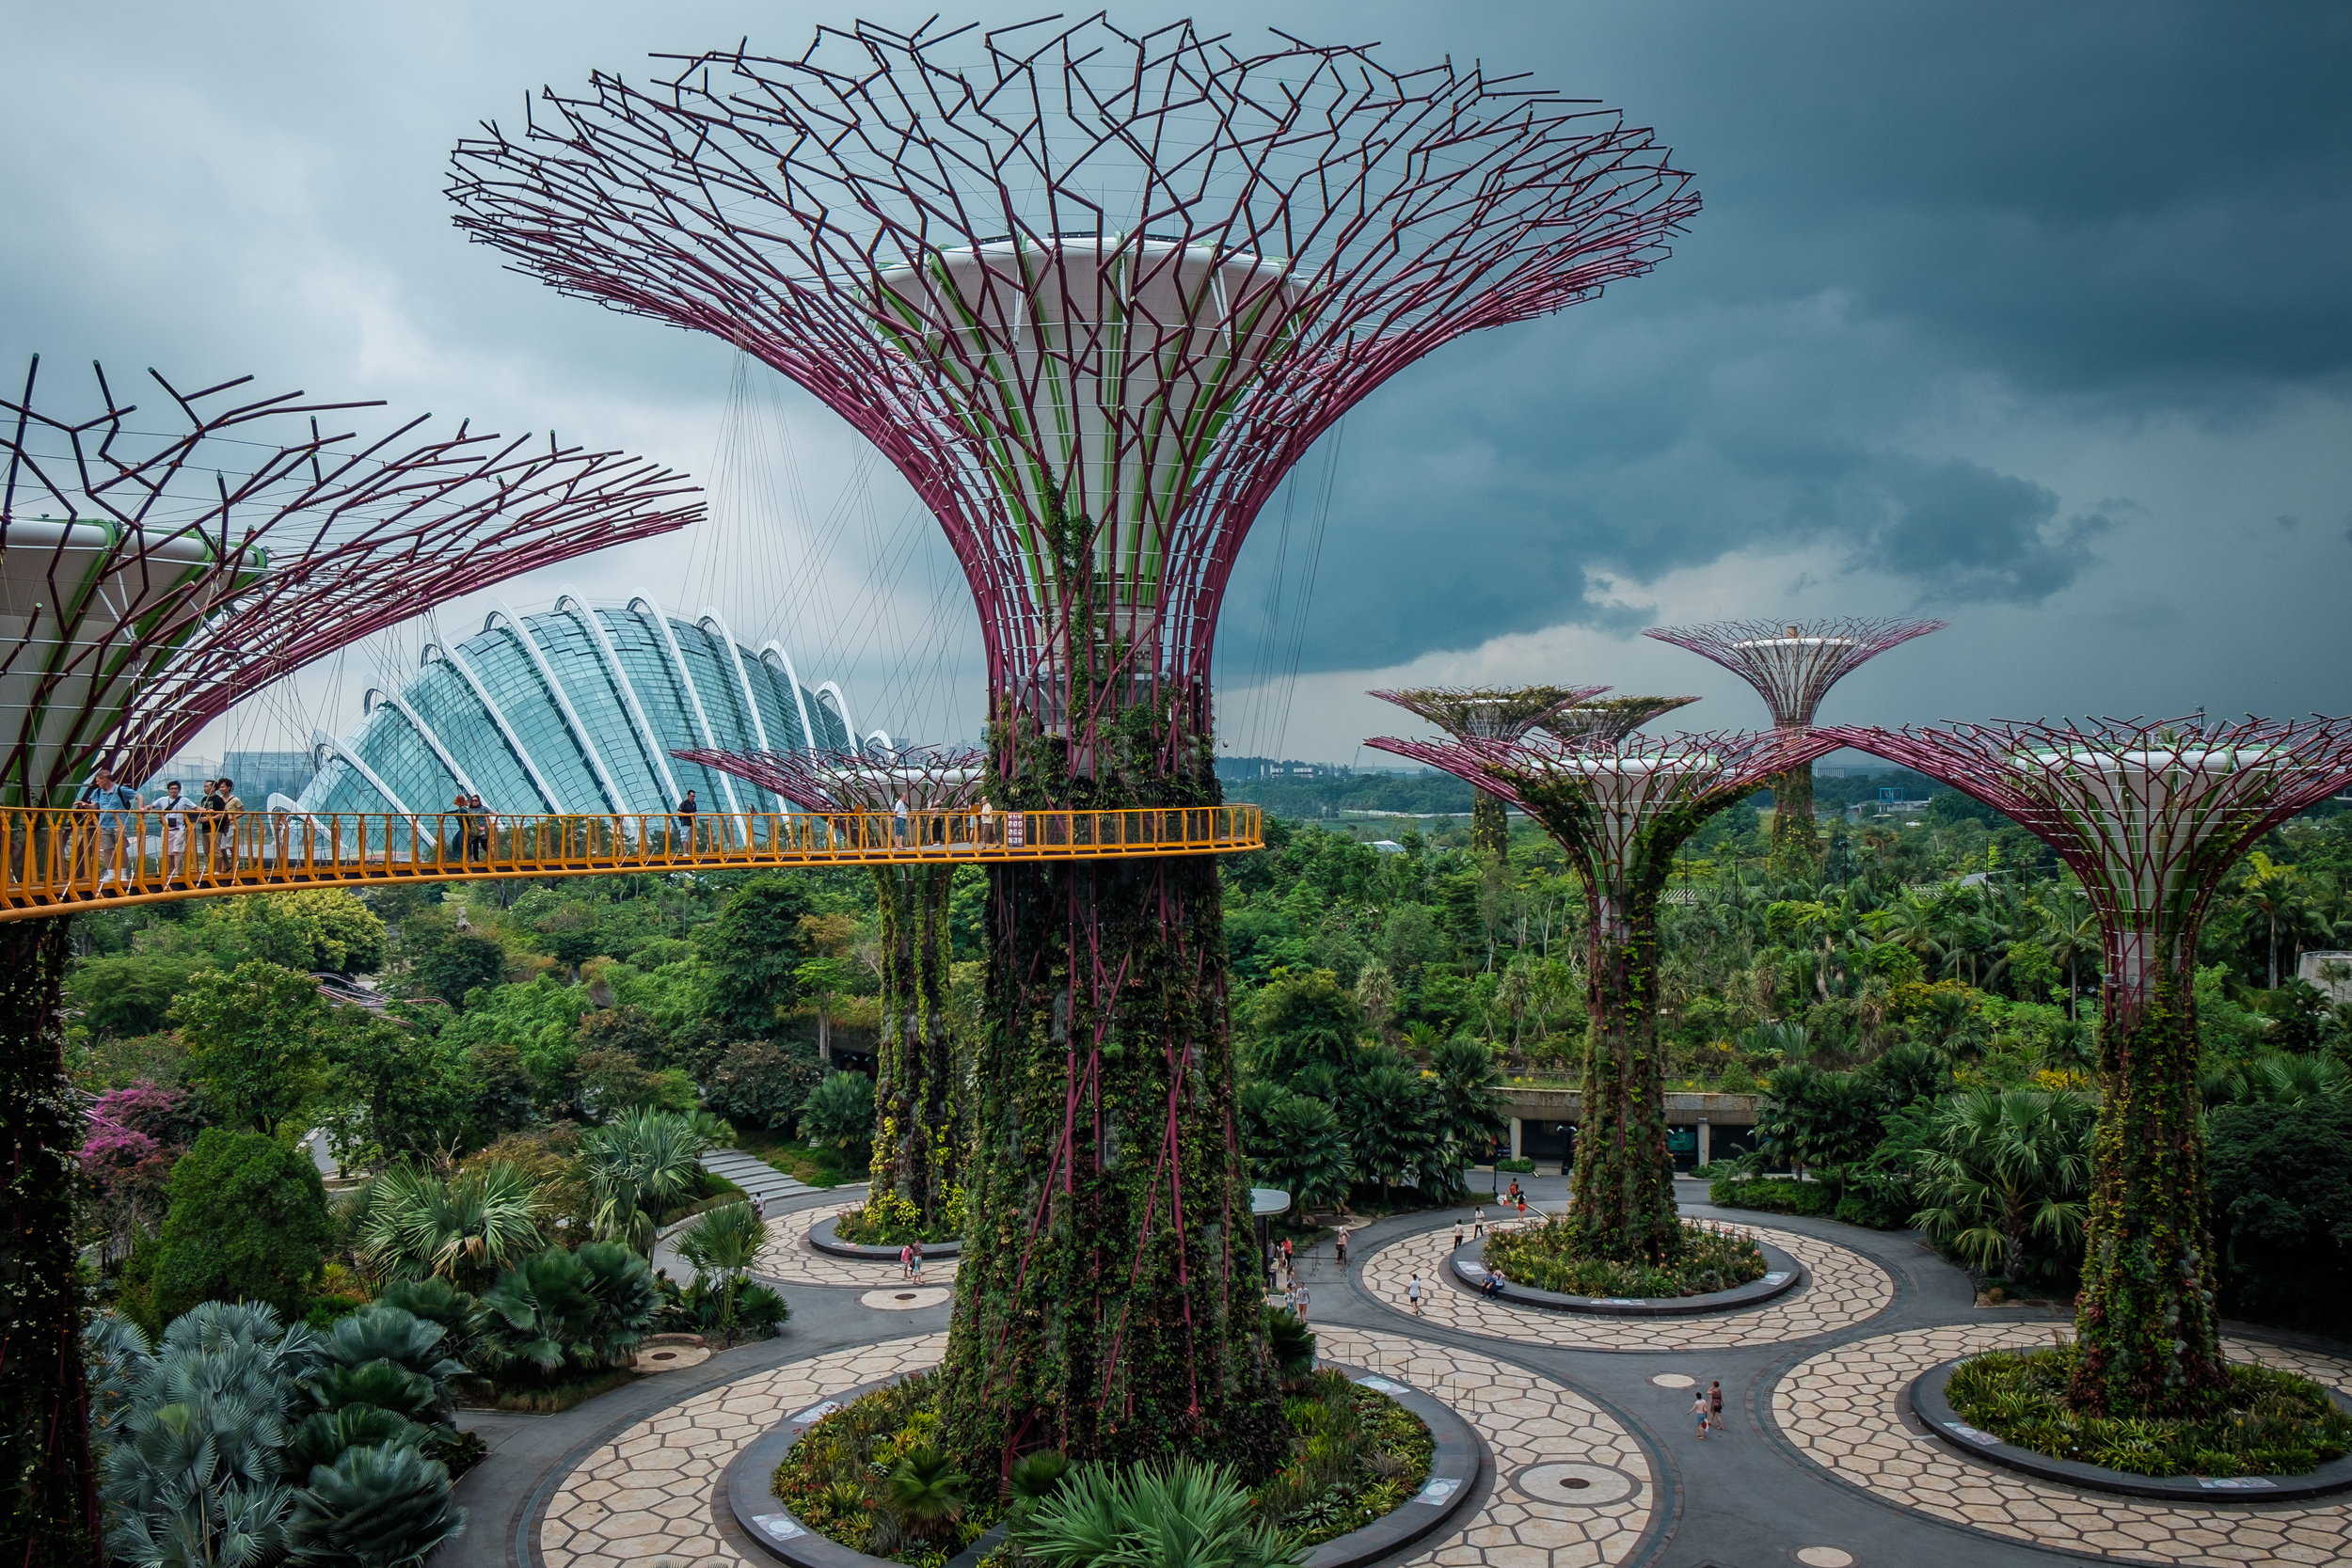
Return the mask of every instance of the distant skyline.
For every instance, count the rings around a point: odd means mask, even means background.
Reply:
[[[1645,625],[1726,617],[1930,613],[1952,628],[1889,653],[1836,689],[1822,721],[2352,709],[2352,10],[2325,5],[1983,5],[1550,3],[1118,7],[1111,20],[1136,32],[1185,14],[1253,49],[1270,24],[1312,42],[1374,41],[1391,67],[1474,57],[1657,128],[1707,201],[1659,271],[1547,322],[1473,336],[1391,381],[1309,456],[1246,550],[1221,634],[1224,750],[1341,762],[1404,720],[1364,689],[1417,682],[1577,681],[1703,697],[1664,727],[1760,726],[1762,704],[1723,670],[1635,635]],[[450,148],[481,119],[517,119],[528,89],[579,87],[594,67],[649,76],[648,55],[733,44],[787,55],[857,10],[803,6],[426,5],[364,11],[289,5],[41,7],[10,3],[0,129],[12,151],[0,290],[0,376],[39,350],[53,385],[103,359],[120,385],[151,365],[191,381],[253,371],[263,384],[622,447],[691,470],[711,487],[711,524],[504,588],[516,606],[651,593],[675,613],[715,605],[744,639],[781,638],[809,679],[840,678],[864,720],[922,738],[970,738],[979,725],[977,641],[954,562],[898,479],[821,406],[759,370],[731,402],[737,357],[718,342],[564,300],[462,241],[441,192]],[[421,626],[259,703],[199,738],[196,752],[293,744],[357,721],[359,693],[427,635]],[[1337,443],[1311,610],[1264,647],[1266,579],[1288,515],[1292,570],[1309,544]],[[1288,714],[1248,684],[1296,654]],[[983,5],[944,18],[999,25],[1033,13]],[[930,8],[882,6],[863,13],[907,27]],[[480,625],[471,604],[438,618],[453,638]]]

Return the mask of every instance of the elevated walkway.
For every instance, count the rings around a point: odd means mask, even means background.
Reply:
[[[690,828],[675,816],[244,813],[223,823],[156,812],[0,807],[7,847],[0,920],[46,916],[94,907],[298,888],[473,879],[906,864],[977,864],[1205,855],[1263,848],[1263,820],[1257,806],[1121,811],[946,812],[815,814],[700,813]]]

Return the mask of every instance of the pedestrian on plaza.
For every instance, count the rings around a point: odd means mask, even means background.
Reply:
[[[1283,1310],[1296,1314],[1296,1289],[1295,1285],[1286,1285],[1281,1292]]]
[[[764,1196],[755,1194],[752,1198],[752,1205],[755,1218],[764,1221]]]
[[[92,783],[86,786],[76,802],[79,811],[95,814],[90,825],[94,830],[95,869],[99,870],[98,886],[105,890],[117,882],[123,835],[132,826],[132,815],[143,805],[137,791],[117,782],[111,767],[102,763],[97,768]]]
[[[1711,1381],[1708,1393],[1709,1412],[1709,1424],[1717,1432],[1722,1431],[1724,1402],[1720,1381]]]
[[[226,798],[224,782],[218,779],[205,780],[203,792],[199,801],[201,836],[200,857],[208,872],[219,869],[221,837],[226,816]]]
[[[901,1248],[899,1259],[902,1271],[902,1278],[912,1278],[912,1243],[904,1243]]]
[[[1423,1315],[1422,1304],[1422,1284],[1416,1271],[1410,1277],[1406,1292],[1413,1314],[1418,1317]]]
[[[1525,1193],[1518,1195],[1517,1202],[1518,1216],[1523,1222],[1526,1216],[1528,1208],[1528,1202]]]
[[[1480,1291],[1490,1298],[1500,1298],[1503,1293],[1508,1279],[1500,1268],[1490,1268],[1481,1282]]]
[[[1301,1285],[1296,1288],[1294,1309],[1297,1318],[1303,1323],[1308,1319],[1311,1295],[1307,1286]]]
[[[1482,1205],[1473,1209],[1473,1237],[1483,1238],[1485,1234],[1486,1218]]]
[[[192,825],[196,819],[197,802],[183,794],[181,783],[175,780],[166,783],[167,795],[157,807],[162,816],[162,847],[159,871],[167,888],[192,879],[193,873],[190,862],[193,849]]]
[[[1454,1226],[1453,1236],[1453,1247],[1456,1250],[1462,1247],[1465,1242],[1465,1236],[1462,1223],[1457,1220]]]
[[[1703,1441],[1707,1438],[1710,1415],[1708,1398],[1704,1390],[1695,1397],[1692,1412],[1695,1418],[1698,1439]]]
[[[1343,1271],[1347,1265],[1347,1257],[1349,1242],[1349,1233],[1343,1223],[1335,1229],[1335,1250],[1338,1264]]]
[[[909,1278],[919,1284],[921,1278],[924,1259],[924,1249],[922,1243],[918,1241],[912,1244],[912,1271]]]
[[[469,797],[469,855],[485,862],[490,858],[491,818],[480,795],[476,793]]]

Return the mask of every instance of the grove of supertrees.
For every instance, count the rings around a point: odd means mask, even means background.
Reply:
[[[99,814],[70,810],[100,764],[135,784],[232,705],[308,663],[440,602],[540,566],[683,526],[703,510],[681,476],[619,454],[455,429],[434,435],[421,417],[366,436],[350,433],[356,413],[376,405],[254,394],[246,377],[184,389],[151,371],[144,389],[118,388],[95,367],[93,395],[72,413],[45,402],[37,356],[16,399],[0,399],[0,566],[8,591],[0,629],[0,713],[7,714],[0,804],[55,808],[7,844],[7,875],[60,851],[97,857],[105,842]],[[69,953],[66,913],[0,923],[0,1131],[8,1175],[6,1228],[0,1245],[0,1419],[8,1423],[11,1520],[36,1561],[88,1563],[97,1550],[97,1498],[89,1460],[71,1202],[83,1121],[64,1078],[61,986]],[[118,853],[138,855],[145,833],[135,820],[118,827]]]
[[[1369,694],[1391,703],[1438,727],[1457,741],[1477,740],[1512,743],[1570,706],[1583,705],[1609,688],[1602,686],[1568,687],[1541,685],[1505,688],[1428,688],[1373,691]],[[1508,861],[1508,823],[1504,800],[1482,788],[1472,794],[1472,849],[1489,856],[1499,864]]]
[[[1659,903],[1680,847],[1718,813],[1751,795],[1772,776],[1804,765],[1843,743],[1822,731],[1629,737],[1607,749],[1568,744],[1548,736],[1508,743],[1480,740],[1436,742],[1380,737],[1364,744],[1438,768],[1519,807],[1560,844],[1581,874],[1588,914],[1587,994],[1591,1029],[1582,1068],[1581,1111],[1566,1221],[1580,1254],[1599,1259],[1668,1262],[1681,1250],[1684,1237],[1673,1192],[1658,1030]]]
[[[1730,621],[1683,627],[1652,627],[1643,634],[1698,653],[1740,675],[1763,697],[1776,729],[1795,732],[1812,727],[1820,703],[1836,683],[1875,657],[1909,640],[1945,628],[1947,623],[1934,620],[1833,618],[1797,626],[1756,621]],[[1775,806],[1771,832],[1771,863],[1781,875],[1809,877],[1818,869],[1822,854],[1814,815],[1813,775],[1810,761],[1772,782]]]
[[[1097,18],[991,31],[828,27],[794,57],[726,51],[672,59],[667,78],[642,87],[599,72],[578,96],[544,94],[517,134],[494,126],[458,147],[453,192],[466,230],[564,293],[719,337],[794,380],[876,444],[937,515],[980,611],[989,681],[990,801],[998,808],[1179,809],[1215,804],[1209,657],[1227,578],[1253,519],[1311,444],[1388,377],[1464,333],[1553,313],[1652,267],[1697,201],[1661,146],[1613,112],[1451,62],[1400,73],[1357,47],[1314,48],[1277,35],[1259,55],[1181,24],[1136,36]],[[1021,1452],[1052,1446],[1073,1458],[1202,1454],[1264,1471],[1281,1442],[1235,1117],[1221,913],[1213,862],[1176,858],[993,867],[987,1001],[963,1255],[940,1407],[946,1445],[976,1475],[1001,1476]]]
[[[1699,700],[1695,697],[1623,695],[1613,697],[1596,697],[1557,709],[1539,721],[1537,727],[1565,745],[1578,750],[1611,751],[1651,721]]]
[[[871,866],[881,917],[881,1024],[875,1082],[876,1128],[865,1221],[874,1235],[850,1235],[850,1241],[878,1240],[899,1228],[934,1241],[950,1232],[952,1199],[962,1180],[961,1156],[968,1087],[959,1083],[948,1016],[950,943],[948,909],[955,865],[943,862],[893,862]],[[892,813],[901,801],[913,812],[963,811],[981,803],[987,780],[987,753],[970,748],[905,748],[860,752],[682,751],[675,754],[745,779],[814,814]]]
[[[2222,877],[2265,832],[2352,783],[2352,721],[2211,722],[2199,716],[2172,721],[2098,721],[2083,726],[2006,723],[1820,732],[1934,777],[2004,814],[2046,843],[2081,881],[2099,918],[2104,948],[2095,1130],[2072,1402],[2089,1413],[2128,1417],[2192,1414],[2224,1385],[2216,1299],[2219,1272],[2209,1226],[2195,990],[2199,927]]]

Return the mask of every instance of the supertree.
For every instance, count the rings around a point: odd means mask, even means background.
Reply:
[[[1536,727],[1570,748],[1592,751],[1614,751],[1625,739],[1651,721],[1699,700],[1691,696],[1618,696],[1594,698],[1558,709],[1538,722]]]
[[[1507,744],[1518,740],[1565,708],[1584,703],[1610,689],[1604,685],[1566,687],[1543,685],[1507,688],[1425,688],[1398,690],[1377,689],[1368,694],[1398,705],[1438,727],[1457,741],[1485,740]],[[1472,848],[1506,863],[1508,857],[1508,825],[1504,800],[1482,788],[1473,793]]]
[[[1520,807],[1568,852],[1581,872],[1588,914],[1587,993],[1590,1020],[1567,1222],[1578,1252],[1597,1258],[1663,1262],[1680,1251],[1683,1235],[1673,1193],[1657,1036],[1658,908],[1678,848],[1712,816],[1754,792],[1772,774],[1807,762],[1841,743],[1820,731],[1635,737],[1610,751],[1589,750],[1547,736],[1508,744],[1485,741],[1437,743],[1375,737],[1364,744],[1437,767]]]
[[[1834,618],[1799,625],[1747,621],[1728,621],[1685,627],[1652,627],[1643,634],[1699,653],[1742,677],[1763,697],[1775,726],[1785,731],[1811,728],[1820,703],[1836,682],[1875,657],[1909,640],[1946,628],[1941,620]],[[1784,875],[1811,874],[1819,868],[1821,851],[1814,815],[1813,771],[1809,761],[1772,783],[1775,804],[1771,833],[1771,863]]]
[[[246,377],[184,391],[151,371],[155,391],[144,406],[120,397],[97,369],[94,404],[69,415],[40,405],[38,356],[17,400],[0,400],[0,712],[8,715],[0,804],[65,807],[102,761],[135,783],[233,704],[306,663],[445,599],[612,544],[676,529],[701,513],[680,476],[612,453],[455,430],[431,435],[421,418],[370,437],[345,434],[350,413],[374,404],[251,395]],[[0,1396],[8,1425],[12,1518],[27,1534],[26,1562],[95,1560],[97,1508],[88,1460],[70,1195],[82,1122],[63,1077],[60,987],[68,955],[66,917],[0,922],[0,1124],[8,1153],[8,1224],[0,1257]],[[119,853],[139,854],[140,825],[65,809],[37,814],[7,844],[8,874],[20,875],[63,833],[96,856],[114,826]]]
[[[456,150],[460,225],[562,291],[723,338],[799,383],[878,445],[937,515],[979,606],[990,687],[991,797],[999,807],[1178,809],[1216,802],[1207,681],[1218,606],[1248,528],[1295,461],[1350,407],[1403,367],[1469,331],[1551,313],[1651,267],[1697,200],[1651,137],[1612,114],[1450,64],[1398,74],[1357,48],[1313,48],[1284,38],[1252,56],[1180,24],[1136,37],[1101,19],[988,32],[828,28],[797,58],[707,53],[644,89],[598,73],[581,97],[546,96],[518,137],[493,127]],[[941,1398],[946,1440],[975,1473],[1003,1475],[1020,1451],[1051,1445],[1077,1458],[1220,1453],[1259,1473],[1281,1447],[1235,1117],[1216,871],[1203,860],[993,867],[987,1008],[964,1252]]]
[[[2201,716],[2164,721],[2101,720],[2079,726],[2010,722],[1892,731],[1858,728],[1821,733],[1930,775],[2000,811],[2044,841],[2081,880],[2102,926],[2105,974],[2098,1054],[2099,1101],[2072,1400],[2086,1410],[2129,1417],[2188,1412],[2224,1382],[2214,1294],[2218,1278],[2209,1233],[2194,983],[2199,927],[2222,877],[2265,832],[2352,782],[2352,721],[2210,722]]]
[[[966,1097],[948,1022],[949,908],[954,864],[900,862],[871,865],[882,918],[881,995],[882,1015],[875,1087],[877,1118],[866,1219],[879,1227],[902,1223],[929,1236],[949,1218],[950,1196],[962,1178],[957,1123]],[[906,748],[855,753],[682,751],[674,754],[745,779],[812,813],[892,813],[901,800],[912,811],[963,811],[981,803],[987,781],[987,753],[975,748]]]

